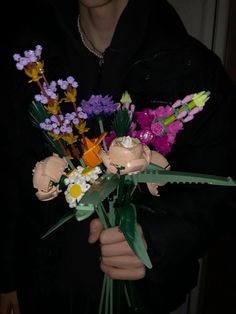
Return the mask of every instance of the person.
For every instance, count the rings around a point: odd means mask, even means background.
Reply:
[[[153,267],[148,270],[130,249],[121,232],[115,227],[104,230],[96,215],[82,222],[72,219],[42,241],[41,237],[66,211],[67,207],[62,194],[52,201],[44,202],[37,200],[32,183],[32,170],[36,162],[49,155],[41,132],[31,123],[28,112],[28,105],[32,100],[35,91],[33,85],[26,86],[27,79],[15,69],[13,60],[7,62],[7,104],[4,108],[11,119],[4,127],[9,133],[4,145],[4,151],[12,163],[5,183],[11,193],[4,196],[4,207],[1,211],[2,233],[0,276],[1,314],[16,314],[59,313],[74,314],[78,313],[91,314],[97,313],[103,272],[115,279],[134,279],[143,304],[136,312],[167,314],[180,306],[197,283],[200,259],[217,239],[232,228],[235,217],[235,202],[233,188],[209,185],[167,184],[161,188],[160,197],[151,196],[142,184],[135,194],[136,201],[149,207],[152,211],[138,210],[138,219]],[[46,74],[49,79],[55,79],[71,75],[79,81],[78,100],[87,99],[93,94],[110,95],[118,102],[124,91],[128,91],[137,109],[169,104],[191,93],[208,90],[212,93],[203,111],[179,133],[171,152],[166,156],[173,170],[196,172],[235,177],[234,151],[235,147],[233,122],[235,110],[236,90],[218,57],[196,39],[189,35],[173,7],[165,0],[102,0],[59,0],[37,4],[35,9],[22,1],[15,22],[17,26],[8,38],[8,54],[12,57],[13,53],[33,48],[38,44],[42,45]],[[127,307],[123,312],[128,313]]]

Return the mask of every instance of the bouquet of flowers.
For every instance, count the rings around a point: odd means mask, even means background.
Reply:
[[[77,105],[77,90],[78,84],[72,76],[48,83],[44,69],[44,64],[41,58],[42,48],[39,44],[34,50],[26,50],[23,55],[15,54],[14,58],[18,70],[23,70],[29,78],[29,82],[37,84],[39,91],[30,107],[30,115],[33,122],[44,133],[46,142],[52,154],[45,159],[37,162],[33,170],[33,185],[36,190],[36,196],[42,201],[47,201],[52,199],[62,192],[69,207],[68,213],[57,222],[43,237],[45,237],[74,216],[79,222],[96,212],[105,228],[118,225],[135,254],[140,258],[146,267],[151,268],[152,264],[137,225],[136,216],[136,208],[132,196],[138,182],[145,182],[151,194],[158,196],[158,186],[167,183],[205,183],[223,185],[236,185],[234,179],[192,173],[171,171],[165,155],[170,152],[175,140],[177,133],[183,129],[184,124],[192,120],[196,114],[202,110],[210,95],[209,91],[203,91],[189,95],[167,106],[160,106],[154,109],[148,108],[137,112],[128,92],[124,92],[119,102],[115,103],[110,95],[93,95],[87,100],[83,100]],[[99,313],[112,314],[114,309],[113,280],[104,274],[104,281],[100,305]],[[129,305],[135,307],[135,301],[132,283],[125,281],[118,281]],[[100,132],[97,137],[91,138],[85,135],[89,130],[88,125],[90,120],[96,121],[99,127]],[[112,121],[109,128],[104,130],[104,119]]]

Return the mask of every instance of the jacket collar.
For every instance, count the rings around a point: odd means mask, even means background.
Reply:
[[[178,40],[187,34],[183,24],[170,4],[165,0],[146,0],[145,3],[141,0],[129,0],[129,1],[120,18],[110,46],[111,50],[120,54],[124,54],[127,56],[133,54],[143,45],[150,42],[150,38],[154,45],[153,49],[158,49],[158,42],[160,46],[164,43],[166,43],[169,38]],[[50,0],[53,2],[55,11],[57,15],[59,22],[65,30],[72,37],[77,37],[78,35],[77,19],[79,14],[79,7],[78,0],[72,0],[69,5],[63,0]]]
[[[102,69],[97,87],[100,93],[113,95],[117,99],[123,91],[124,80],[129,70],[129,66],[138,60],[148,58],[155,53],[167,47],[168,45],[173,44],[173,40],[178,41],[179,38],[185,36],[186,32],[181,22],[172,7],[164,0],[146,0],[145,3],[141,0],[130,0],[119,19],[110,47],[105,51],[105,61]],[[64,0],[51,0],[56,2],[54,7],[60,24],[75,45],[78,52],[84,56],[84,48],[79,36],[77,25],[77,20],[79,12],[78,0],[72,0],[69,6]],[[94,75],[91,73],[86,73],[86,81],[88,86],[93,86]]]

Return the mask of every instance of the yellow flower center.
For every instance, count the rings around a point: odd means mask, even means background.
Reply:
[[[81,191],[82,193],[80,185],[76,184],[72,186],[69,192],[72,197],[75,198],[76,198],[81,195]]]
[[[82,172],[83,175],[85,176],[92,172],[93,168],[91,167],[86,167]]]

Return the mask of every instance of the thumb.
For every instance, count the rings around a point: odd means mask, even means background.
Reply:
[[[20,309],[18,304],[14,304],[13,307],[13,313],[16,314],[20,314]]]
[[[101,233],[103,229],[103,227],[101,221],[97,218],[95,219],[94,219],[90,222],[90,226],[89,233],[88,242],[92,244],[93,243],[94,243],[98,240]]]

